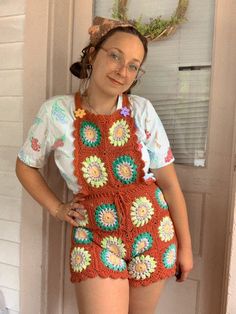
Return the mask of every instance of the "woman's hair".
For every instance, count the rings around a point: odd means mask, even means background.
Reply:
[[[80,79],[81,79],[80,86],[80,91],[84,90],[91,75],[92,69],[92,67],[90,63],[91,57],[94,58],[98,52],[103,43],[116,32],[121,32],[135,35],[139,38],[143,45],[144,51],[144,57],[142,61],[142,65],[145,60],[147,55],[148,50],[147,39],[134,28],[131,26],[120,26],[110,30],[107,34],[102,37],[101,38],[95,46],[90,43],[90,44],[85,47],[82,51],[81,59],[80,62],[76,62],[71,65],[70,70],[72,74]],[[136,85],[137,81],[138,80],[135,80],[126,93],[130,93],[130,89]],[[93,52],[91,54],[91,48],[93,47],[95,48]]]

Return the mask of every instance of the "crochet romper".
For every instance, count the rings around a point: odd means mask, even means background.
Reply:
[[[159,187],[153,179],[144,180],[144,164],[138,144],[134,120],[132,116],[128,97],[124,94],[122,108],[109,115],[97,115],[82,109],[78,92],[75,96],[76,109],[75,114],[76,118],[74,123],[75,151],[74,163],[76,176],[82,193],[86,196],[83,204],[86,210],[85,218],[77,221],[80,227],[72,227],[70,258],[71,281],[75,282],[94,277],[127,278],[132,286],[145,286],[151,283],[174,275],[176,270],[176,252],[177,246],[173,223],[170,217],[167,204]]]

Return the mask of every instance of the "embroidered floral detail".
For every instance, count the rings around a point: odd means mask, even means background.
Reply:
[[[131,157],[127,155],[124,155],[119,157],[114,161],[113,162],[113,171],[117,179],[124,184],[128,184],[132,183],[136,180],[137,174],[137,170],[136,172],[137,166],[134,161]]]
[[[34,122],[33,123],[37,125],[37,126],[41,124],[43,121],[40,117],[35,117]]]
[[[121,258],[124,258],[126,254],[126,251],[124,243],[123,243],[121,238],[120,238],[109,236],[110,237],[105,237],[101,242],[101,247],[108,250],[113,253],[117,256]]]
[[[54,143],[52,147],[52,149],[55,149],[59,147],[63,147],[64,145],[65,139],[65,135],[61,136],[63,137],[57,139]]]
[[[74,114],[76,118],[83,118],[86,114],[85,110],[83,109],[78,108],[78,109],[74,111]]]
[[[78,218],[77,218],[74,220],[78,223],[79,227],[86,227],[88,225],[89,221],[88,213],[86,212],[82,215],[84,215],[84,219]]]
[[[107,183],[108,177],[106,169],[102,160],[95,155],[93,156],[88,157],[82,162],[83,166],[82,168],[83,174],[83,176],[90,185],[94,187],[98,188],[105,185]]]
[[[95,147],[99,145],[101,141],[101,134],[100,130],[96,125],[95,123],[86,121],[83,121],[81,125],[80,134],[83,144],[90,147]]]
[[[116,208],[114,204],[103,204],[99,206],[98,206],[95,211],[95,220],[97,225],[102,229],[108,231],[116,230],[119,228],[118,217]]]
[[[168,269],[172,268],[175,265],[177,253],[176,246],[175,244],[171,244],[164,253],[162,259],[164,266]]]
[[[71,266],[74,272],[81,272],[87,268],[90,265],[91,261],[91,256],[89,252],[82,247],[74,247],[74,248],[71,254]]]
[[[73,229],[73,233],[74,241],[79,244],[87,244],[91,243],[93,239],[93,235],[91,231],[87,229],[79,227],[74,227]]]
[[[151,133],[147,130],[145,130],[146,138],[147,139],[149,139],[151,135]]]
[[[166,163],[171,161],[174,157],[172,153],[171,148],[169,148],[167,154],[165,158],[165,161]]]
[[[153,239],[150,233],[149,232],[145,232],[138,235],[134,240],[134,242],[132,248],[132,256],[136,256],[142,253],[143,253],[148,250],[152,247]]]
[[[121,112],[121,116],[122,115],[125,117],[130,115],[130,109],[128,107],[124,106],[125,107],[122,107],[120,114]]]
[[[31,140],[31,148],[35,151],[39,152],[41,147],[39,143],[37,138],[32,137]]]
[[[161,220],[159,228],[158,229],[159,236],[162,241],[167,242],[171,240],[174,236],[174,229],[172,221],[171,221],[170,217],[166,216]]]
[[[126,269],[126,264],[124,260],[113,253],[106,249],[103,249],[100,256],[102,261],[105,265],[106,266],[110,269],[114,270],[115,271],[120,271],[120,272]]]
[[[152,272],[154,272],[157,265],[157,263],[155,259],[149,255],[140,255],[142,256],[137,256],[134,258],[132,260],[129,264],[128,269],[129,273],[131,276],[133,278],[137,280],[143,279],[141,280],[143,280],[150,277]]]
[[[126,121],[122,119],[123,120],[119,120],[113,123],[112,127],[109,130],[109,139],[111,144],[115,146],[123,146],[126,142],[127,144],[129,137],[130,139],[130,130],[128,125]]]
[[[154,209],[151,202],[145,197],[140,197],[136,199],[135,200],[132,204],[131,209],[131,218],[132,222],[136,227],[140,227],[148,223],[152,217],[154,213]]]
[[[160,205],[160,207],[164,209],[168,209],[168,205],[165,200],[164,196],[160,188],[157,188],[155,194],[157,200],[159,205]]]
[[[65,111],[61,106],[60,107],[56,101],[55,103],[53,103],[51,114],[54,119],[55,117],[55,119],[63,124],[66,124],[67,123],[67,119]]]

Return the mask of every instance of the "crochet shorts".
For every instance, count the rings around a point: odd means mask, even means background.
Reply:
[[[119,278],[128,279],[131,285],[136,287],[141,286],[145,286],[159,280],[167,278],[174,275],[176,270],[176,254],[177,246],[173,223],[170,217],[167,204],[160,189],[155,183],[150,186],[140,185],[136,188],[130,189],[127,194],[127,188],[105,195],[94,195],[84,201],[84,206],[88,210],[84,220],[78,220],[80,227],[72,227],[70,259],[71,281],[76,282],[89,278],[99,276],[105,278],[109,277],[114,279]],[[106,202],[103,201],[106,196]]]

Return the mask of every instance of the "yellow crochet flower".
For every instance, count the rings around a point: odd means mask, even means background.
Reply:
[[[76,110],[75,109],[74,114],[76,118],[80,117],[78,118],[83,118],[86,114],[85,110],[84,109],[80,109],[80,108]]]
[[[115,146],[122,146],[126,143],[127,143],[130,137],[130,131],[129,127],[127,123],[124,119],[122,119],[113,123],[113,124],[109,130],[109,139],[111,144]]]
[[[108,175],[106,169],[102,160],[95,155],[93,156],[88,157],[82,162],[83,166],[82,169],[84,178],[86,179],[87,183],[88,183],[92,186],[98,188],[106,184],[108,179]]]

